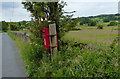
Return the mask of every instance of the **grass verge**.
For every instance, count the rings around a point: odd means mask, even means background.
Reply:
[[[81,49],[78,47],[73,47],[69,45],[64,45],[60,47],[60,50],[62,51],[57,52],[55,56],[52,59],[52,61],[49,60],[49,56],[43,48],[43,47],[38,45],[25,42],[22,41],[17,37],[9,33],[9,34],[15,42],[20,51],[21,56],[23,59],[25,64],[26,70],[27,68],[27,73],[29,77],[97,77],[114,78],[118,78],[120,73],[119,74],[118,54],[119,56],[118,49],[118,45],[114,45],[114,52],[112,49],[109,51],[106,50],[106,51],[91,50],[87,48]],[[41,58],[40,59],[41,53],[42,52],[43,54]]]

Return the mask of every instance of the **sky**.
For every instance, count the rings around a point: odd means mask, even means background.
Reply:
[[[118,13],[118,1],[120,0],[64,0],[67,4],[68,5],[64,7],[64,9],[66,12],[77,11],[75,12],[73,17],[80,17],[85,16],[83,17],[89,16],[93,16],[103,14],[113,14]],[[30,21],[31,19],[30,14],[25,8],[24,10],[24,6],[21,4],[21,0],[14,0],[8,1],[10,0],[6,0],[4,1],[0,1],[0,21],[3,21],[4,20],[8,22],[11,21],[17,22],[19,21],[26,20]]]

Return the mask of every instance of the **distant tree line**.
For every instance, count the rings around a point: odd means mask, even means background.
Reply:
[[[9,30],[13,31],[17,31],[22,30],[28,27],[29,22],[27,21],[14,22],[10,22],[2,21],[0,23],[0,30],[4,31],[2,32],[7,32]]]
[[[98,22],[109,22],[111,23],[107,25],[110,26],[112,26],[117,24],[116,20],[117,21],[120,20],[120,15],[119,17],[120,14],[111,14],[107,15],[101,15],[95,16],[83,17],[79,18],[80,25],[88,24],[88,26],[96,26]]]
[[[80,25],[88,24],[86,25],[91,26],[96,26],[98,22],[102,21],[103,22],[109,22],[108,26],[113,26],[118,24],[117,21],[120,20],[120,15],[119,17],[120,14],[108,14],[110,15],[105,15],[91,16],[87,17],[75,18],[71,19],[72,15],[62,16],[59,22],[61,26],[63,26],[64,26],[64,29],[62,29],[62,27],[60,29],[60,30],[63,34],[61,34],[61,35],[65,34],[63,33],[66,32],[70,30],[74,27],[75,27],[75,26],[78,21]],[[32,27],[34,25],[30,25],[30,22],[26,21],[14,22],[9,22],[1,21],[0,24],[1,24],[0,29],[1,30],[5,32],[7,32],[8,28],[9,29],[13,31],[17,31],[22,30],[27,28],[27,29]],[[62,19],[63,18],[65,19]],[[98,19],[95,19],[96,18]]]

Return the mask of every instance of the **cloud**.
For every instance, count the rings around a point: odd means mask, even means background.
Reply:
[[[67,4],[69,5],[64,8],[66,12],[67,10],[68,12],[72,11],[76,11],[76,13],[74,13],[74,17],[83,16],[93,16],[101,14],[116,13],[118,12],[118,3],[116,2],[68,2]]]
[[[62,1],[69,2],[118,2],[120,0],[64,0]]]
[[[0,21],[2,18],[2,3],[0,1]]]
[[[119,0],[118,7],[118,13],[120,13],[120,2]]]
[[[118,3],[116,2],[68,2],[66,3],[69,5],[65,6],[64,10],[67,12],[76,11],[74,14],[74,17],[83,16],[93,16],[101,14],[116,13],[118,12]],[[30,14],[31,13],[27,12],[27,10],[23,8],[24,6],[20,3],[22,2],[17,2],[11,3],[13,2],[0,2],[0,6],[2,3],[2,7],[0,7],[0,16],[3,16],[1,17],[3,18],[0,17],[0,22],[1,20],[10,21],[10,19],[13,21],[19,21],[26,20],[30,20],[31,16],[30,18]]]
[[[30,13],[26,11],[28,10],[24,9],[24,6],[20,3],[22,2],[2,2],[2,9],[0,9],[0,12],[3,12],[1,13],[0,14],[1,16],[2,14],[2,19],[0,19],[0,20],[11,21],[9,20],[16,21],[29,20],[30,20]]]
[[[65,0],[63,1],[70,2],[118,2],[120,0]],[[1,2],[14,2],[12,1],[17,2],[21,2],[26,0],[1,0]],[[44,1],[42,0],[36,0],[37,1]],[[34,0],[32,0],[32,1],[36,1]],[[48,0],[45,0],[46,1]]]
[[[0,0],[0,2],[22,2],[24,0]]]
[[[15,8],[19,8],[21,5],[17,2],[2,2],[2,8],[4,9]]]

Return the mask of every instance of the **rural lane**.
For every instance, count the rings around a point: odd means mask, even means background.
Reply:
[[[2,78],[2,33],[0,33],[0,79]]]
[[[19,55],[18,51],[14,42],[8,35],[7,33],[2,33],[2,77],[26,77],[25,72],[25,70],[22,60]]]

